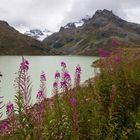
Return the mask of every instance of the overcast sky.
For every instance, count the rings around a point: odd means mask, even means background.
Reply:
[[[99,9],[106,9],[111,10],[116,14],[122,18],[132,22],[135,22],[140,23],[140,0],[0,0],[0,20],[6,20],[10,25],[15,27],[17,29],[22,32],[25,30],[36,28],[42,29],[46,28],[55,31],[59,30],[60,26],[64,25],[69,22],[76,21],[82,18],[86,15],[88,15],[92,16],[98,8]]]

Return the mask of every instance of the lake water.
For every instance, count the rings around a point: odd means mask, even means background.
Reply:
[[[66,62],[67,66],[67,68],[72,77],[72,80],[74,77],[75,67],[78,63],[81,67],[82,71],[81,79],[81,82],[83,82],[88,79],[94,76],[94,71],[93,67],[91,67],[92,62],[98,59],[97,57],[81,56],[25,56],[26,57],[24,58],[28,60],[30,65],[29,70],[29,75],[31,76],[32,86],[32,99],[33,103],[35,102],[36,98],[36,94],[39,88],[40,80],[40,74],[43,70],[46,74],[47,80],[47,96],[50,97],[52,92],[52,87],[54,80],[54,74],[56,71],[57,69],[60,73],[61,72],[61,68],[60,64],[62,60],[63,61]],[[19,67],[22,59],[22,57],[18,56],[0,56],[0,72],[2,73],[3,77],[1,78],[0,89],[0,96],[4,96],[4,104],[5,104],[10,101],[14,101],[15,90],[14,86],[14,82],[16,75],[15,73],[18,72]]]

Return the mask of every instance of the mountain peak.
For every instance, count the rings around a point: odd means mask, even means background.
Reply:
[[[99,48],[103,48],[107,50],[111,50],[112,48],[112,41],[114,40],[118,41],[118,46],[121,47],[125,46],[126,47],[140,47],[140,25],[128,22],[116,15],[111,11],[105,9],[103,10],[97,10],[94,15],[90,18],[86,18],[80,28],[73,28],[76,27],[72,24],[68,24],[66,27],[68,28],[61,27],[60,31],[45,39],[44,40],[43,42],[51,48],[57,51],[62,52],[65,54],[84,55],[95,55],[99,52],[98,51]]]
[[[102,10],[97,10],[93,16],[92,18],[94,19],[102,17],[105,18],[118,18],[116,19],[120,18],[113,13],[113,12],[106,9]]]
[[[86,22],[85,24],[86,28],[88,26],[94,26],[95,28],[104,27],[109,24],[115,25],[120,27],[125,26],[126,23],[127,25],[127,22],[116,15],[111,11],[105,9],[103,10],[97,10],[91,19]]]
[[[102,15],[114,15],[111,9],[111,11],[110,11],[106,9],[102,10],[97,10],[95,13],[95,15],[99,15],[97,16]]]
[[[38,29],[33,29],[26,31],[24,34],[31,37],[36,39],[40,41],[41,41],[45,38],[52,34],[53,34],[53,32],[47,29],[42,30]]]

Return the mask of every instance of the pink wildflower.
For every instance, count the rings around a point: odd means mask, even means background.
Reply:
[[[98,51],[100,57],[103,58],[101,57],[105,58],[110,56],[111,54],[111,52],[106,50],[104,50],[100,48]]]
[[[63,60],[61,63],[61,66],[65,68],[66,66],[66,64]]]
[[[75,106],[77,103],[77,102],[76,98],[72,97],[72,99],[71,97],[69,101],[71,106]]]
[[[64,78],[66,81],[70,81],[71,79],[70,74],[68,72],[64,72]]]
[[[61,82],[60,83],[61,87],[64,91],[71,88],[71,77],[67,70],[67,68],[65,62],[62,61],[61,63],[62,69],[62,75],[61,73],[62,77]]]
[[[57,88],[58,87],[58,83],[55,81],[53,84],[53,88]]]
[[[81,69],[80,65],[78,65],[76,66],[75,75],[75,86],[79,86],[80,85],[81,75]]]
[[[55,80],[53,84],[53,93],[55,96],[58,92],[58,88],[60,76],[60,74],[57,70],[54,76],[55,78]]]
[[[14,111],[14,106],[10,101],[8,104],[7,102],[6,109],[6,113],[9,118],[13,113]]]
[[[57,70],[55,74],[55,79],[56,79],[60,78],[60,74]]]
[[[28,74],[29,67],[29,63],[26,59],[25,60],[23,56],[22,59],[22,60],[18,73],[17,72],[18,76],[16,77],[15,84],[16,82],[15,87],[17,91],[17,93],[19,93],[21,95],[22,99],[22,103],[24,107],[24,109],[29,107],[31,104],[31,87],[30,76]]]
[[[4,120],[6,121],[3,121],[0,125],[0,133],[3,135],[7,134],[9,131],[9,126],[8,121]]]
[[[37,94],[36,98],[40,103],[44,98],[44,92],[41,90],[39,90]]]
[[[22,61],[20,65],[20,69],[23,70],[28,70],[29,68],[29,63],[26,59],[22,58]]]
[[[40,76],[40,80],[41,84],[40,82],[40,87],[38,92],[36,98],[38,101],[39,102],[41,102],[44,98],[45,100],[46,94],[45,96],[46,90],[46,75],[43,71]]]
[[[62,81],[60,82],[61,88],[65,89],[66,87],[67,89],[67,82],[66,81]]]

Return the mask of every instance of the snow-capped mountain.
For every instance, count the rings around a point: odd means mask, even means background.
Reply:
[[[64,26],[65,29],[71,28],[75,28],[83,25],[84,23],[84,21],[80,20],[81,21],[73,22],[69,23]]]
[[[87,14],[85,17],[80,20],[75,22],[71,22],[65,25],[64,28],[67,29],[72,28],[76,28],[81,26],[92,17],[88,16]]]
[[[24,34],[34,38],[40,41],[43,41],[43,39],[52,34],[53,34],[53,32],[49,30],[45,29],[44,30],[36,29],[32,29],[30,30],[25,32]]]
[[[86,16],[77,22],[74,22],[75,26],[78,27],[82,26],[85,22],[91,19],[92,18],[88,15],[86,15]]]

